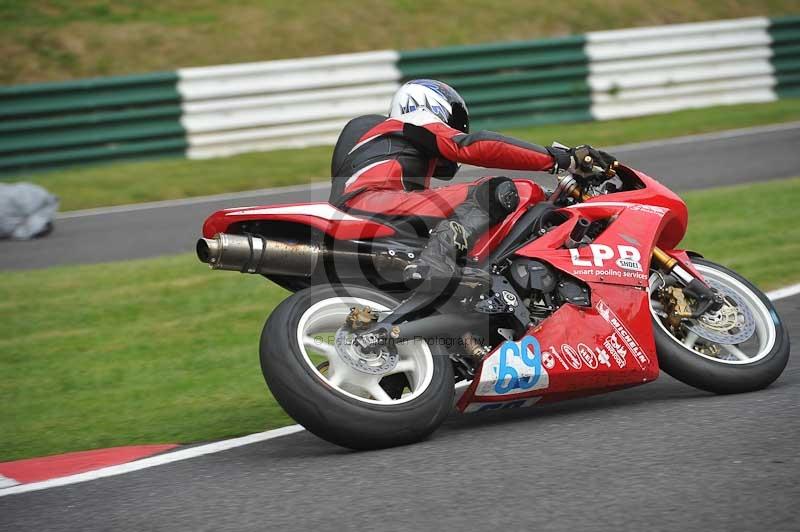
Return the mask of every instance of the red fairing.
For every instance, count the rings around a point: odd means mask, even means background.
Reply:
[[[639,171],[623,166],[624,171],[634,174],[646,185],[643,189],[615,193],[608,196],[601,196],[590,199],[587,203],[599,203],[610,200],[617,202],[635,203],[661,207],[668,210],[667,220],[656,242],[661,249],[671,249],[677,246],[684,236],[688,225],[688,210],[682,199],[676,194],[653,178]]]
[[[655,238],[664,224],[667,210],[633,204],[595,203],[587,202],[559,211],[571,218],[567,222],[517,251],[517,255],[541,259],[578,278],[588,282],[601,282],[634,286],[647,286],[647,274]],[[591,221],[613,219],[612,224],[589,245],[571,249],[564,248],[563,244],[580,217]]]
[[[276,205],[270,206],[238,208],[217,211],[207,218],[203,227],[203,237],[210,238],[219,233],[226,232],[231,224],[243,222],[262,221],[278,221],[293,222],[320,230],[336,239],[349,240],[378,238],[392,236],[395,232],[392,228],[376,222],[348,214],[325,202]]]
[[[545,194],[541,187],[533,181],[525,179],[514,179],[520,198],[519,204],[517,210],[502,221],[485,232],[475,243],[469,251],[469,256],[474,260],[483,261],[509,233],[516,223],[524,214],[529,206],[534,205],[546,199]]]
[[[688,220],[685,204],[674,194],[644,174],[638,174],[647,188],[597,197],[559,211],[568,217],[568,221],[517,251],[517,255],[541,259],[583,281],[643,287],[647,286],[649,266],[653,248],[657,245],[670,249],[682,239]],[[589,221],[607,220],[611,223],[590,245],[567,250],[563,244],[581,217]]]
[[[516,251],[516,256],[540,259],[587,283],[592,305],[584,308],[567,303],[515,342],[505,342],[484,358],[471,385],[459,400],[458,409],[466,411],[522,406],[582,396],[628,387],[654,380],[659,373],[649,305],[648,282],[649,264],[654,246],[662,246],[688,270],[697,275],[686,252],[672,249],[683,237],[688,220],[685,204],[677,196],[645,174],[636,173],[646,188],[601,196],[560,210],[567,221]],[[564,243],[580,217],[591,221],[606,220],[610,224],[590,244],[571,249],[565,248]]]
[[[659,372],[650,318],[648,294],[644,289],[590,283],[593,306],[587,308],[566,304],[537,326],[528,330],[525,336],[536,340],[540,351],[539,375],[528,375],[515,382],[505,380],[503,365],[512,365],[521,358],[501,353],[509,345],[505,342],[484,358],[471,384],[460,399],[457,406],[462,411],[472,404],[471,410],[480,410],[483,404],[514,402],[545,395],[554,399],[582,396],[636,385],[655,380]],[[515,344],[529,350],[528,356],[534,356],[533,344],[523,339]],[[522,373],[524,367],[518,364],[513,370]]]

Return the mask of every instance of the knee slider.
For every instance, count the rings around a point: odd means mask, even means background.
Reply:
[[[513,181],[507,179],[498,184],[494,192],[495,199],[499,207],[504,211],[505,215],[512,213],[518,207],[520,198],[516,187]]]
[[[475,194],[476,199],[480,207],[490,216],[492,225],[496,224],[517,208],[519,203],[519,195],[516,187],[513,181],[506,177],[495,177],[481,183],[476,187]]]

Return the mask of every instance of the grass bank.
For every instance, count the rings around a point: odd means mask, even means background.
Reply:
[[[62,267],[30,272],[4,273],[0,291],[0,315],[6,334],[0,336],[0,442],[0,461],[54,453],[136,443],[175,442],[187,443],[234,436],[289,424],[291,420],[279,407],[262,382],[257,355],[258,339],[265,317],[288,293],[259,277],[210,271],[189,254],[172,257],[101,265]],[[800,226],[800,178],[790,180],[686,193],[692,224],[685,245],[739,271],[765,289],[800,281],[800,244],[783,228]]]
[[[329,178],[332,147],[313,148],[254,153],[227,158],[204,160],[169,159],[143,162],[109,164],[21,176],[15,179],[36,182],[60,196],[62,210],[70,210],[195,196],[303,183]],[[800,120],[800,99],[789,99],[771,103],[726,106],[621,120],[540,126],[508,131],[512,135],[541,144],[550,144],[554,139],[571,146],[584,143],[604,146],[796,120]]]
[[[110,0],[42,0],[35,2],[0,1],[0,84],[167,70],[183,67],[385,49],[402,49],[507,40],[528,39],[606,29],[753,16],[776,16],[799,12],[796,0],[674,0],[668,3],[650,3],[639,0],[580,0],[567,4],[536,0],[507,0],[501,4],[476,0],[441,0],[433,4],[408,0],[358,0],[285,2],[280,0],[178,0],[114,2]]]

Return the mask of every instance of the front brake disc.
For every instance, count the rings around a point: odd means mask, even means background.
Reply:
[[[725,300],[724,306],[719,310],[712,312],[707,312],[697,319],[688,321],[685,326],[701,338],[717,344],[730,345],[736,345],[746,341],[754,334],[756,326],[754,317],[746,302],[736,291],[713,279],[706,279],[707,284],[723,296]]]

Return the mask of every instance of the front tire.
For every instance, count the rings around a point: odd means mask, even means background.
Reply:
[[[693,264],[712,286],[722,287],[738,294],[740,305],[748,307],[746,314],[753,319],[754,331],[749,339],[738,344],[715,343],[697,335],[682,324],[680,329],[670,328],[665,321],[663,310],[654,296],[660,277],[655,275],[651,279],[651,310],[658,358],[661,369],[673,377],[693,387],[720,394],[749,392],[765,388],[777,379],[787,364],[789,355],[789,336],[772,303],[757,287],[735,272],[716,263],[701,258],[692,258]]]
[[[424,439],[441,424],[452,409],[454,393],[454,380],[452,366],[448,356],[423,341],[397,346],[397,363],[383,374],[380,359],[372,373],[355,369],[357,357],[341,357],[335,346],[329,344],[352,306],[366,306],[386,313],[399,303],[382,292],[353,286],[313,287],[297,292],[282,302],[269,317],[262,332],[260,344],[260,360],[265,381],[279,403],[292,418],[316,435],[335,444],[358,450],[382,448],[411,443]]]

